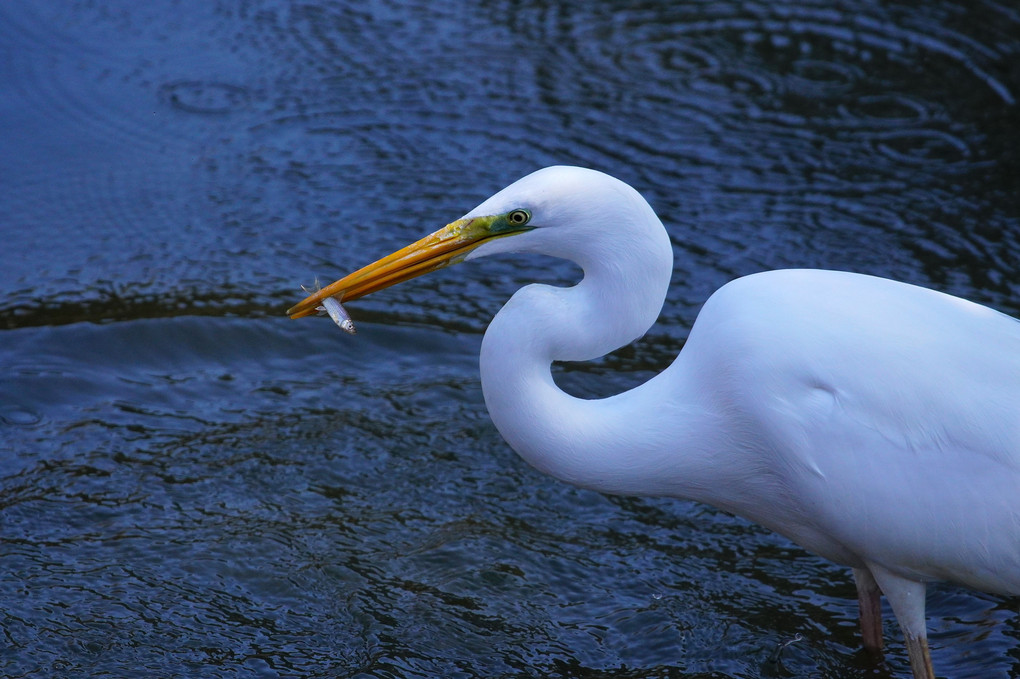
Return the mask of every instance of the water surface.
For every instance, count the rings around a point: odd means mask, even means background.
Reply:
[[[573,281],[572,266],[545,259],[511,258],[456,267],[351,305],[361,332],[351,339],[325,321],[290,322],[282,313],[317,276],[329,281],[450,221],[520,175],[556,162],[596,167],[634,184],[663,216],[676,250],[674,283],[659,322],[645,339],[597,362],[562,366],[560,383],[584,396],[613,393],[646,379],[676,356],[705,297],[732,277],[780,267],[824,267],[870,273],[926,285],[1020,315],[1020,126],[1020,12],[1006,3],[657,2],[202,2],[34,2],[0,6],[0,209],[0,571],[0,674],[12,676],[677,677],[894,677],[908,671],[899,633],[887,612],[888,655],[878,665],[858,650],[854,589],[848,573],[749,523],[688,502],[609,497],[571,488],[530,470],[500,439],[484,412],[475,364],[482,331],[499,305],[525,281]],[[935,667],[951,677],[1020,677],[1020,614],[1016,600],[936,586],[928,598]]]

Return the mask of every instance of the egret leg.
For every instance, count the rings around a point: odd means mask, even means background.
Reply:
[[[910,580],[894,574],[879,566],[870,563],[867,566],[877,584],[888,600],[904,634],[914,679],[935,679],[929,651],[925,622],[925,600],[926,586],[924,582]]]
[[[880,601],[881,591],[872,574],[866,567],[853,569],[854,576],[857,588],[863,646],[868,651],[874,653],[880,653],[883,647],[881,603]]]
[[[934,672],[930,656],[928,644],[926,637],[918,638],[913,638],[908,635],[906,638],[907,644],[907,648],[910,659],[914,679],[935,679]]]

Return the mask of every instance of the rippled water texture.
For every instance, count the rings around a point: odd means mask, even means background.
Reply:
[[[677,253],[674,284],[659,323],[644,340],[592,364],[563,366],[560,383],[579,395],[609,394],[638,383],[671,361],[707,294],[734,277],[772,267],[825,267],[874,273],[943,289],[1020,316],[1020,115],[1020,11],[1007,2],[621,2],[561,3],[503,0],[481,3],[379,2],[51,2],[0,3],[0,578],[0,674],[8,676],[693,677],[894,677],[907,672],[900,634],[888,614],[886,663],[876,664],[857,650],[856,607],[850,574],[755,526],[692,502],[612,498],[567,487],[528,468],[502,442],[487,419],[477,382],[476,351],[489,317],[517,286],[531,280],[569,282],[577,273],[565,263],[519,258],[460,266],[350,305],[361,332],[352,339],[324,320],[290,322],[282,313],[316,277],[331,279],[458,217],[500,187],[540,166],[564,162],[600,168],[635,185],[664,217]],[[1020,677],[1018,601],[937,586],[928,598],[934,663],[946,677]]]

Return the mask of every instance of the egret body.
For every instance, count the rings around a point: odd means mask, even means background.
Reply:
[[[553,361],[595,359],[640,337],[654,322],[664,301],[672,270],[672,249],[664,227],[646,201],[630,186],[603,173],[574,167],[550,167],[519,180],[445,228],[314,293],[289,311],[293,317],[309,316],[327,295],[347,301],[458,261],[504,252],[534,252],[573,260],[585,271],[582,281],[568,289],[533,283],[516,292],[490,323],[482,344],[480,364],[485,404],[502,437],[530,464],[566,482],[608,493],[681,497],[704,502],[768,527],[810,551],[853,569],[858,589],[864,646],[881,648],[879,592],[887,597],[904,633],[915,678],[933,678],[925,630],[925,583],[946,580],[997,594],[1020,595],[1020,321],[969,301],[919,287],[865,275],[819,270],[780,270],[743,277],[720,288],[704,305],[679,356],[666,370],[634,389],[603,399],[579,399],[560,390],[551,374]]]

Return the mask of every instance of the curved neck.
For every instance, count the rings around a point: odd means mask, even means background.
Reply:
[[[692,484],[707,481],[697,470],[714,449],[714,418],[698,404],[697,390],[680,357],[665,373],[629,391],[605,399],[581,400],[562,391],[551,376],[551,363],[557,360],[591,360],[641,337],[656,319],[664,300],[672,269],[672,251],[664,229],[655,217],[654,224],[638,228],[638,236],[610,254],[578,262],[584,270],[584,279],[571,289],[537,284],[520,289],[495,316],[483,339],[480,364],[483,391],[490,416],[511,447],[534,467],[572,484],[616,494],[668,494],[703,499]],[[609,252],[595,244],[588,252]],[[677,450],[685,451],[679,462]],[[658,421],[670,426],[655,427]]]

